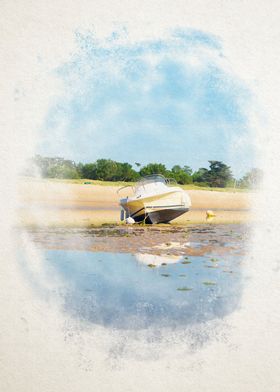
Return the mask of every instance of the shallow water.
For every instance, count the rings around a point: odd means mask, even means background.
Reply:
[[[241,225],[216,226],[212,225],[202,225],[185,228],[172,227],[131,228],[113,228],[85,230],[42,230],[34,230],[30,232],[31,238],[43,252],[45,269],[51,271],[48,276],[56,276],[60,283],[59,288],[63,301],[62,310],[71,316],[85,322],[121,329],[141,329],[153,326],[160,327],[183,328],[188,325],[223,317],[237,308],[242,294],[242,261],[245,245],[244,235],[246,231]]]

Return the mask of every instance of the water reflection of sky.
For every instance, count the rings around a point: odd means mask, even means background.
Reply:
[[[239,268],[240,257],[228,254],[226,257],[202,256],[177,257],[176,263],[169,255],[169,261],[163,257],[161,262],[167,265],[161,265],[160,260],[151,255],[151,261],[149,266],[149,255],[135,255],[124,253],[117,253],[59,250],[49,250],[45,252],[46,262],[58,275],[64,283],[63,295],[64,299],[64,309],[72,316],[93,323],[115,328],[125,328],[139,329],[151,326],[170,327],[178,327],[222,317],[231,312],[238,306],[241,282]]]

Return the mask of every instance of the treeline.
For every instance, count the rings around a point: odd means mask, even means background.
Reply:
[[[135,161],[136,171],[131,164],[118,162],[110,159],[99,159],[95,162],[91,163],[79,163],[59,157],[43,157],[37,154],[29,163],[29,168],[24,173],[28,175],[35,175],[36,171],[44,178],[79,179],[88,179],[106,181],[121,181],[134,182],[143,176],[153,174],[161,174],[168,178],[173,178],[180,184],[195,184],[200,186],[221,187],[232,186],[244,188],[256,188],[261,179],[263,173],[258,169],[253,169],[238,180],[233,177],[230,167],[219,161],[209,161],[209,168],[201,168],[197,171],[193,171],[189,166],[174,165],[169,171],[163,163],[150,163],[144,166]]]

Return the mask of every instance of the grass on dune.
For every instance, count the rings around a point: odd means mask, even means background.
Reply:
[[[118,181],[106,181],[86,179],[66,179],[48,178],[44,178],[39,181],[47,181],[60,183],[73,184],[78,184],[88,186],[92,185],[111,186],[115,186],[119,187],[132,185],[136,184],[132,182]],[[186,190],[203,190],[207,191],[230,192],[249,192],[249,189],[228,187],[222,188],[214,187],[210,187],[200,186],[193,184],[181,185],[179,184],[177,185]],[[33,178],[27,178],[30,180],[36,180]]]
[[[23,176],[22,178],[28,181],[35,181],[52,182],[59,183],[72,184],[76,184],[88,186],[92,185],[111,186],[117,186],[122,187],[120,186],[132,185],[132,186],[136,183],[131,182],[117,181],[103,181],[99,180],[83,179],[71,179],[51,178],[41,178],[27,177]]]
[[[186,190],[204,190],[209,191],[228,192],[247,192],[251,191],[249,189],[241,188],[227,187],[223,188],[215,187],[207,187],[199,186],[192,184],[188,184],[186,185],[178,185],[181,187]]]
[[[66,183],[73,184],[96,185],[107,186],[127,186],[131,185],[132,186],[136,184],[132,182],[118,181],[103,181],[99,180],[81,179],[46,179],[44,180],[50,181]],[[242,188],[224,187],[226,188],[210,187],[200,186],[193,184],[181,185],[179,184],[177,185],[186,190],[204,190],[208,191],[231,192],[247,192],[250,190]],[[90,184],[85,184],[85,183],[89,183]]]

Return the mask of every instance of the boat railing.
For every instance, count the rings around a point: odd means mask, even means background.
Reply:
[[[145,190],[145,185],[156,182],[159,182],[164,184],[168,186],[177,185],[177,181],[173,178],[166,178],[163,176],[159,174],[155,174],[153,175],[149,175],[144,177],[138,181],[137,181],[135,185],[127,185],[120,188],[117,191],[118,194],[123,190],[127,188],[132,188],[133,192],[135,193],[137,189],[141,188],[142,186]]]
[[[119,192],[125,189],[126,188],[132,188],[134,192],[135,188],[133,185],[127,185],[125,186],[124,186],[118,189],[117,192],[119,195]]]

